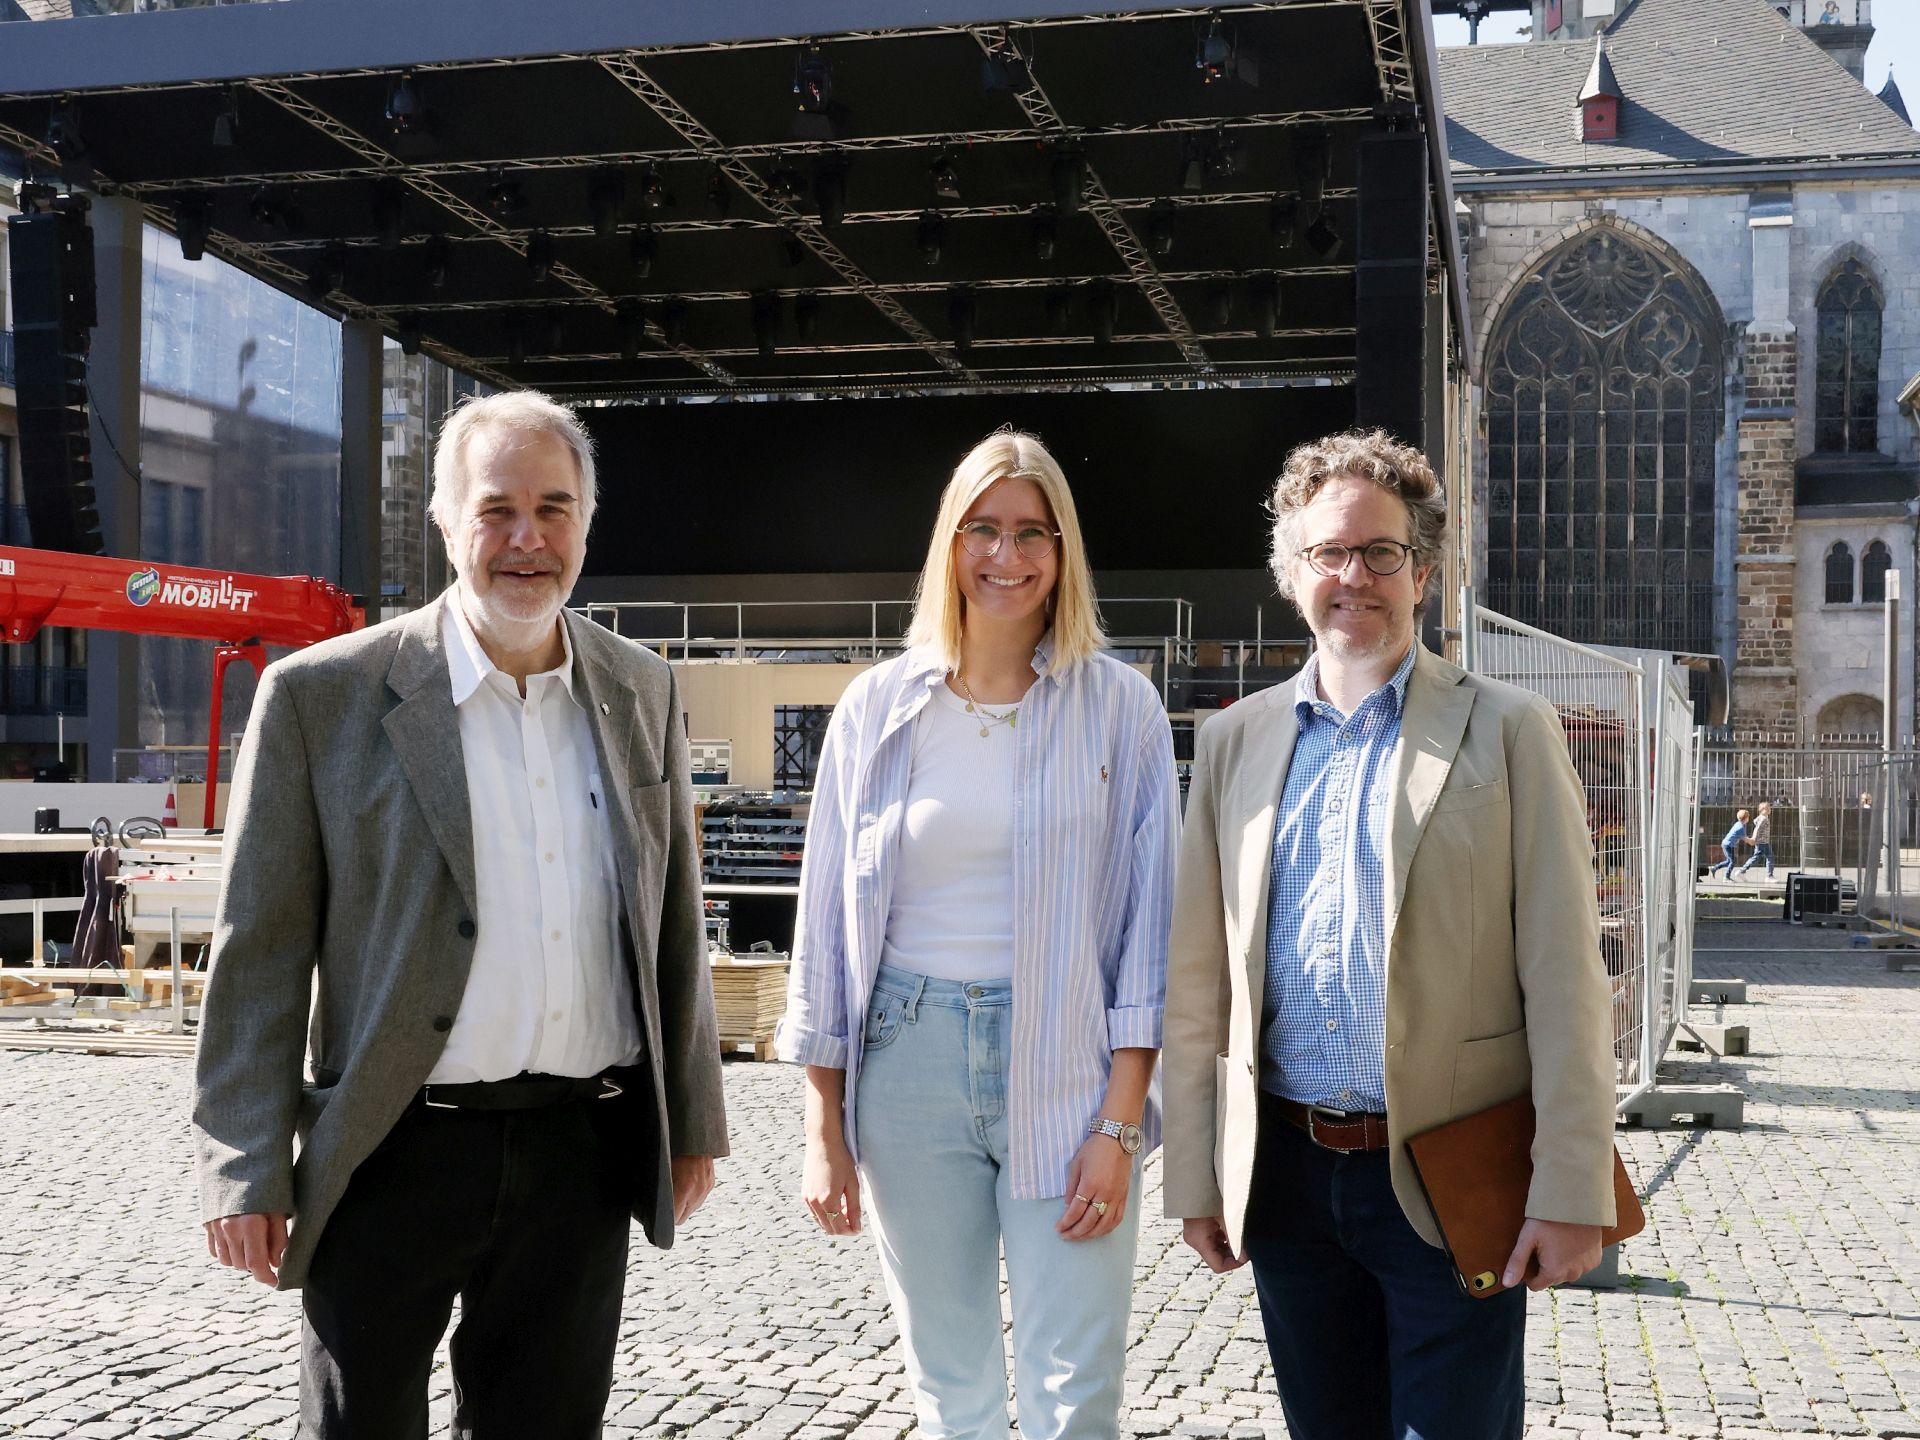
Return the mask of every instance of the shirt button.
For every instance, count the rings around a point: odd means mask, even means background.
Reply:
[[[545,788],[547,782],[545,776],[536,777],[534,781],[536,788]]]
[[[1326,1022],[1326,1027],[1331,1031],[1337,1029],[1337,1020],[1333,1019],[1328,1019]]]
[[[550,938],[556,942],[562,939],[562,930],[555,929],[550,932]]]
[[[549,851],[545,853],[544,860],[548,863],[552,863],[556,860],[555,852]]]
[[[558,1023],[563,1019],[563,1011],[556,1010],[550,1013],[549,1019],[551,1022]]]
[[[438,1032],[445,1033],[451,1029],[453,1022],[450,1016],[436,1016],[432,1022],[433,1029]]]
[[[458,923],[457,930],[460,937],[471,939],[476,935],[476,927],[474,921],[469,918],[464,918]]]

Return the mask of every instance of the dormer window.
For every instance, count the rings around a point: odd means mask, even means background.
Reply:
[[[1619,136],[1619,107],[1623,97],[1608,56],[1603,35],[1597,45],[1594,61],[1577,102],[1581,143],[1599,143],[1617,140]]]

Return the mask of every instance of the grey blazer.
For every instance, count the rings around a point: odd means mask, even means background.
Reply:
[[[270,666],[261,682],[235,777],[198,1054],[193,1115],[203,1218],[276,1210],[294,1215],[279,1286],[296,1289],[353,1171],[388,1133],[436,1064],[462,997],[474,949],[477,906],[465,766],[440,625],[445,597],[404,618],[303,650]],[[652,1093],[619,1100],[632,1131],[632,1207],[651,1241],[664,1249],[674,1238],[669,1156],[727,1153],[721,1073],[704,934],[688,748],[671,667],[647,650],[571,613],[565,615],[607,791]]]

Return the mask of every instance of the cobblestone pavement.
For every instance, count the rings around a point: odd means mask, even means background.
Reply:
[[[1752,1002],[1725,1017],[1751,1026],[1752,1056],[1672,1066],[1677,1079],[1737,1081],[1748,1093],[1745,1129],[1620,1132],[1650,1213],[1650,1231],[1624,1247],[1622,1288],[1535,1296],[1528,1328],[1531,1432],[1742,1437],[1823,1433],[1920,1436],[1920,1111],[1920,973],[1891,974],[1836,933],[1734,921],[1701,925],[1699,974],[1748,978]],[[186,1117],[189,1068],[179,1061],[0,1052],[0,1433],[96,1440],[132,1437],[291,1437],[298,1302],[211,1266],[192,1209]],[[902,1436],[911,1411],[870,1239],[833,1243],[810,1229],[797,1203],[800,1077],[787,1067],[735,1063],[726,1072],[736,1145],[715,1197],[671,1255],[635,1248],[608,1430],[610,1436]],[[1179,1245],[1175,1228],[1155,1217],[1142,1231],[1129,1376],[1131,1429],[1139,1435],[1284,1435],[1246,1271],[1216,1282]],[[1149,1167],[1148,1215],[1158,1212],[1158,1164]]]

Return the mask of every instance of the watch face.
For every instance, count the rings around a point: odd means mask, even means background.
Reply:
[[[1128,1124],[1123,1126],[1119,1138],[1124,1150],[1130,1154],[1138,1154],[1142,1148],[1143,1138],[1140,1126],[1136,1124]]]

